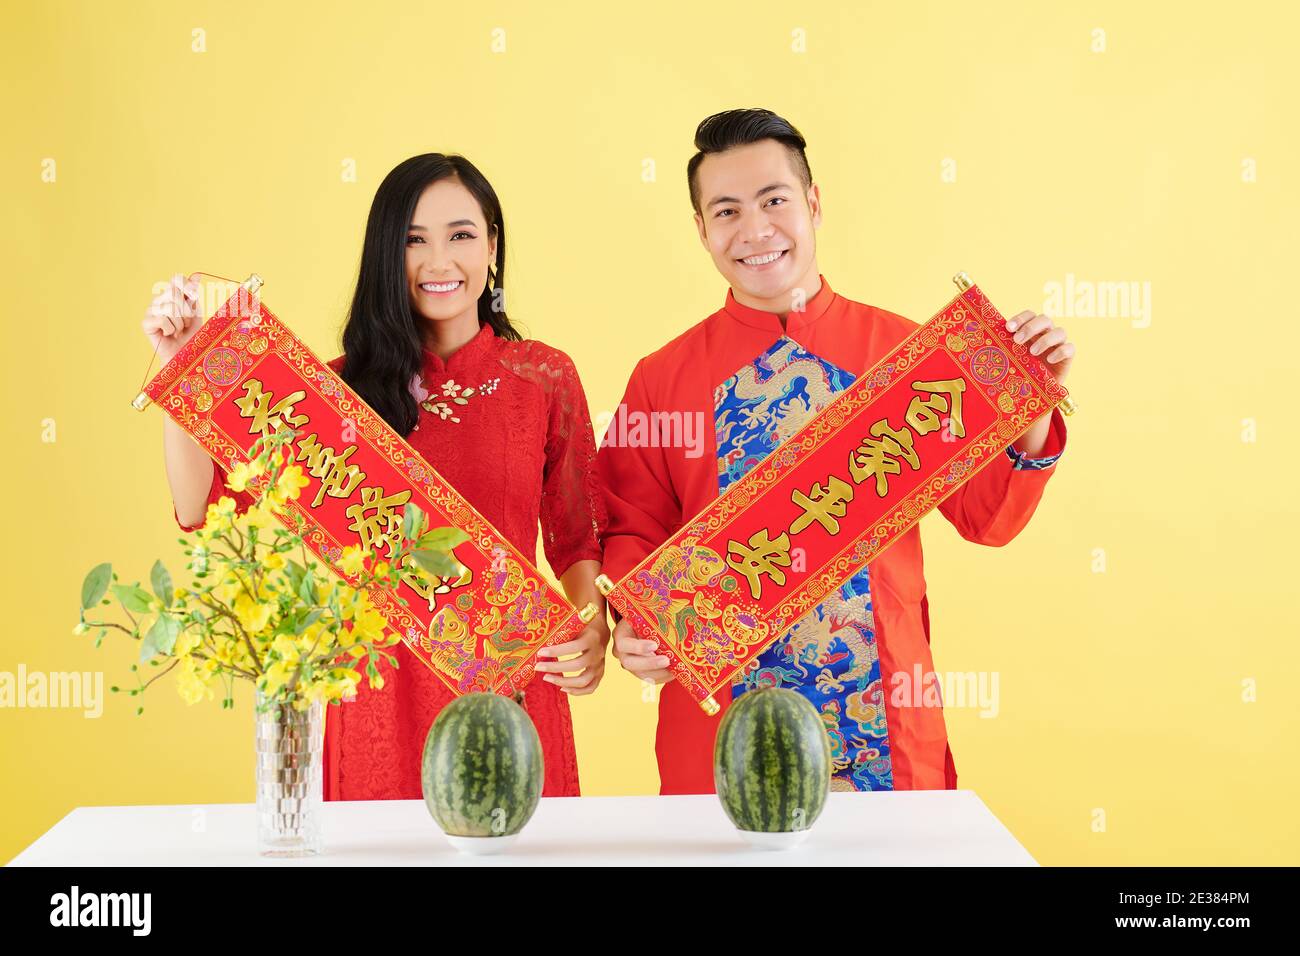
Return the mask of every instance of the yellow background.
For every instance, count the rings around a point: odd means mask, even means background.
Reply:
[[[128,579],[145,579],[155,557],[183,571],[161,456],[161,412],[131,410],[150,352],[139,326],[154,283],[182,270],[266,278],[265,300],[323,357],[335,357],[374,187],[400,159],[432,149],[467,153],[495,183],[507,211],[510,313],[534,336],[568,351],[582,373],[594,415],[616,406],[634,361],[720,306],[726,290],[696,238],[683,177],[695,123],[718,109],[762,104],[788,117],[804,132],[827,214],[819,239],[821,268],[838,293],[924,321],[952,296],[951,274],[967,269],[1004,312],[1043,308],[1047,282],[1150,282],[1150,327],[1112,316],[1060,318],[1079,350],[1068,384],[1080,403],[1067,452],[1030,526],[1003,550],[971,546],[935,515],[923,522],[937,668],[999,673],[998,718],[954,708],[947,717],[962,787],[974,789],[1038,860],[1048,864],[1296,863],[1297,646],[1294,619],[1297,322],[1292,301],[1297,211],[1296,16],[1267,3],[1207,4],[660,3],[626,6],[502,3],[31,2],[5,5],[0,57],[4,109],[3,192],[5,535],[0,670],[104,670],[106,685],[126,681],[132,651],[112,633],[99,651],[71,633],[82,576],[107,559]],[[233,715],[212,703],[189,708],[161,681],[138,719],[127,699],[111,695],[98,721],[67,710],[0,710],[0,859],[8,859],[77,805],[241,802],[253,799],[251,706],[244,687]],[[583,788],[589,794],[654,793],[653,707],[614,662],[598,694],[574,703]],[[206,53],[191,51],[193,29],[206,31]],[[41,182],[44,159],[56,160],[56,182]],[[956,182],[942,181],[943,160],[956,161]],[[357,182],[342,181],[345,160],[356,160]]]

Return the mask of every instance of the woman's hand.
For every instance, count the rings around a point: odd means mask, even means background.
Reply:
[[[606,649],[611,636],[603,614],[592,621],[573,640],[560,644],[546,646],[538,651],[538,657],[557,658],[573,654],[579,655],[569,660],[538,660],[534,670],[543,674],[543,680],[556,685],[564,692],[575,696],[586,695],[594,692],[603,677]]]
[[[614,655],[628,672],[642,681],[649,681],[655,683],[665,683],[674,679],[673,672],[669,669],[670,659],[665,655],[658,654],[658,645],[654,640],[643,639],[638,636],[630,623],[625,619],[618,622],[614,631]]]
[[[154,298],[146,312],[146,317],[142,324],[145,333],[163,363],[170,361],[199,329],[204,321],[199,309],[200,284],[197,273],[187,278],[180,274],[174,275],[168,288]]]

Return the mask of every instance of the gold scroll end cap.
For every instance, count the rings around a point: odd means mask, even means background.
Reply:
[[[145,410],[151,403],[149,396],[142,390],[132,401],[132,407],[140,411]]]
[[[603,596],[608,596],[615,588],[614,584],[605,574],[600,574],[595,579],[595,583],[598,589]]]
[[[1062,411],[1063,415],[1069,416],[1075,414],[1078,409],[1078,404],[1070,397],[1068,396],[1057,403],[1057,407]]]
[[[974,286],[974,282],[966,272],[963,271],[958,273],[953,277],[953,281],[957,287],[960,293],[965,291]]]
[[[717,715],[721,708],[712,696],[711,696],[700,702],[700,706],[707,716],[711,717]]]
[[[242,285],[251,294],[256,294],[265,283],[259,274],[254,273],[249,276]]]
[[[579,609],[577,613],[580,620],[584,623],[588,623],[594,619],[600,611],[594,603],[588,602],[583,608]]]

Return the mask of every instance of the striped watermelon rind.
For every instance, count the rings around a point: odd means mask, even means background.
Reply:
[[[533,815],[543,790],[544,766],[540,740],[533,723],[520,704],[502,695],[479,692],[459,697],[444,707],[431,725],[422,753],[421,780],[426,807],[440,828],[448,835],[462,837],[496,837],[517,834]]]
[[[729,819],[741,831],[780,833],[809,829],[822,812],[827,798],[831,776],[830,749],[823,723],[812,703],[793,690],[782,688],[763,688],[745,692],[727,707],[717,732],[714,751],[714,776],[716,792]]]

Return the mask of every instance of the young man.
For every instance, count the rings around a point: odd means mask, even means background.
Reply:
[[[815,236],[822,208],[798,130],[768,110],[720,112],[699,124],[687,175],[699,238],[730,287],[724,307],[637,364],[623,398],[625,421],[664,421],[648,414],[666,413],[703,424],[704,450],[606,437],[597,459],[609,512],[603,571],[616,582],[918,327],[909,319],[837,296],[817,268]],[[920,536],[915,526],[771,645],[718,702],[722,706],[752,687],[775,684],[804,694],[823,717],[833,752],[833,789],[936,789],[957,786],[940,705],[912,680],[933,673]],[[1007,544],[1029,521],[1066,443],[1066,429],[1059,410],[1043,416],[999,459],[968,480],[938,508],[965,539],[992,547]],[[663,794],[712,792],[712,748],[719,717],[709,717],[670,676],[665,658],[621,620],[614,631],[615,655],[634,676],[662,683],[656,746]],[[1047,316],[1022,311],[1007,325],[1063,382],[1076,350]]]

